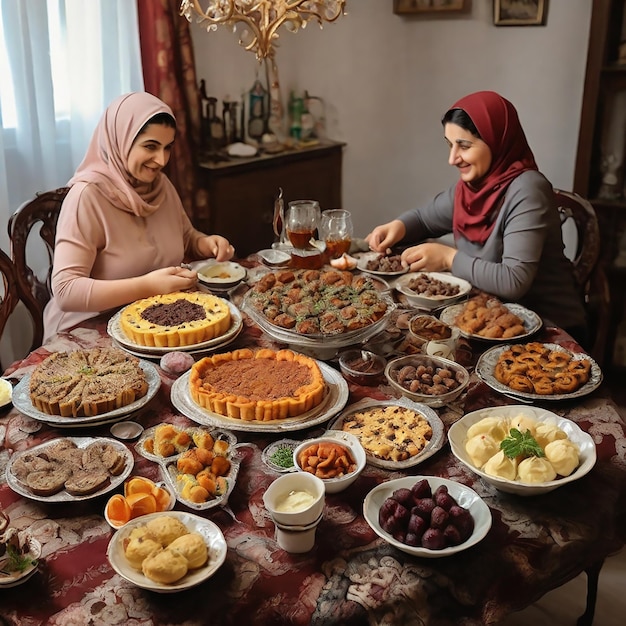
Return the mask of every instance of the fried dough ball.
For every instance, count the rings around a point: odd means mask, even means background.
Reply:
[[[141,527],[132,530],[124,549],[124,553],[130,565],[135,569],[141,571],[143,561],[152,553],[161,549],[161,544],[153,537],[149,533],[145,527]]]
[[[176,550],[166,548],[158,551],[149,556],[143,561],[142,570],[145,576],[154,581],[163,584],[168,584],[176,582],[185,576],[189,568],[187,559],[183,554]]]
[[[179,537],[189,532],[185,525],[175,517],[169,516],[160,516],[147,522],[146,527],[149,534],[164,547],[167,546]]]
[[[183,555],[188,560],[188,569],[196,569],[203,566],[208,561],[208,551],[206,543],[203,537],[199,533],[193,532],[182,536],[172,542],[168,547],[170,550],[177,551]]]

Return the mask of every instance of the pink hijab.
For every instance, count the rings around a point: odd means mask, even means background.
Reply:
[[[517,111],[509,101],[492,91],[484,91],[471,94],[457,101],[450,109],[463,109],[472,120],[482,138],[492,151],[492,163],[490,169],[477,186],[459,180],[456,186],[453,225],[455,236],[461,235],[472,242],[484,244],[493,230],[503,197],[509,184],[524,171],[538,169],[518,117]]]
[[[147,184],[136,181],[128,171],[128,157],[132,144],[138,133],[149,119],[160,113],[167,113],[174,118],[172,110],[158,98],[146,92],[137,92],[123,95],[114,100],[106,109],[95,130],[85,156],[68,185],[80,182],[96,184],[116,207],[139,216],[148,216],[159,208],[164,194],[164,186],[172,184],[163,173],[159,173],[153,183]]]

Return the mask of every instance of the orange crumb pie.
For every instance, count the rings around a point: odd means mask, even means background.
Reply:
[[[177,347],[193,345],[219,337],[227,332],[231,324],[231,315],[227,302],[221,298],[203,292],[175,292],[168,294],[159,295],[136,301],[122,309],[119,320],[121,329],[128,338],[136,344],[151,347]]]
[[[320,367],[314,359],[287,349],[280,350],[262,349],[255,351],[247,348],[206,357],[194,364],[190,372],[189,387],[192,398],[200,406],[215,413],[235,419],[264,421],[282,419],[299,416],[319,405],[323,400],[326,386]]]

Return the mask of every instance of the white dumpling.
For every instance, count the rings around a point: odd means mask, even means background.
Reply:
[[[515,428],[523,433],[530,430],[530,434],[534,436],[538,423],[536,419],[528,415],[520,414],[510,419],[510,428]]]
[[[552,465],[557,473],[563,477],[568,476],[579,466],[579,450],[577,446],[567,439],[560,439],[547,444],[545,448],[545,453],[546,457]]]
[[[480,468],[494,455],[499,451],[499,443],[494,440],[489,434],[479,434],[467,440],[465,447],[466,451],[470,458],[474,466]]]
[[[538,444],[543,448],[545,448],[547,444],[553,441],[567,439],[567,434],[560,428],[554,424],[543,422],[537,425],[534,436]]]
[[[469,427],[467,433],[468,439],[480,434],[488,434],[499,444],[508,434],[509,430],[507,422],[505,419],[496,417],[487,417],[480,420]]]
[[[486,462],[482,469],[485,473],[495,477],[511,480],[515,480],[517,473],[517,460],[514,458],[512,459],[506,456],[502,450],[500,450]]]
[[[522,460],[518,466],[518,479],[522,482],[536,484],[551,481],[555,479],[557,474],[553,466],[547,458],[531,456]]]

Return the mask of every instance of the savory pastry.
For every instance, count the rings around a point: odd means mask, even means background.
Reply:
[[[520,461],[518,468],[518,479],[522,482],[533,484],[542,483],[554,480],[557,475],[555,470],[550,461],[543,457],[531,456]]]
[[[570,475],[578,466],[580,461],[579,456],[579,450],[577,446],[567,439],[558,439],[548,443],[545,447],[545,452],[546,458],[552,465],[557,474],[565,477]]]
[[[540,422],[535,429],[534,436],[540,446],[545,450],[547,444],[553,441],[567,439],[567,434],[562,429],[555,425],[547,422]]]
[[[509,480],[515,480],[517,473],[517,459],[507,457],[502,449],[488,459],[482,468],[485,473],[492,476]]]
[[[170,550],[177,551],[187,558],[189,569],[196,569],[203,566],[208,561],[208,549],[204,537],[196,532],[191,532],[180,537],[173,541],[168,547]]]
[[[466,451],[474,465],[479,468],[482,468],[485,463],[494,455],[499,451],[499,443],[495,441],[493,437],[485,433],[481,433],[468,439],[465,445]]]
[[[143,560],[141,568],[145,576],[154,581],[163,584],[171,584],[181,579],[186,575],[189,568],[187,559],[179,551],[168,548],[164,548],[152,553]]]
[[[141,526],[132,530],[130,535],[125,544],[124,549],[125,556],[131,566],[135,569],[141,571],[143,562],[149,555],[162,549],[161,544],[150,535],[145,526]]]
[[[509,425],[505,419],[496,417],[485,417],[469,427],[467,431],[467,438],[470,439],[477,435],[484,434],[489,435],[492,439],[498,443],[504,439],[509,434]]]
[[[454,320],[454,324],[464,332],[471,335],[494,339],[512,338],[526,333],[523,320],[508,309],[498,298],[483,293],[468,300]]]
[[[175,517],[167,515],[162,515],[147,522],[146,527],[148,532],[161,546],[166,547],[176,539],[181,536],[185,535],[189,532],[185,525],[180,520]]]

